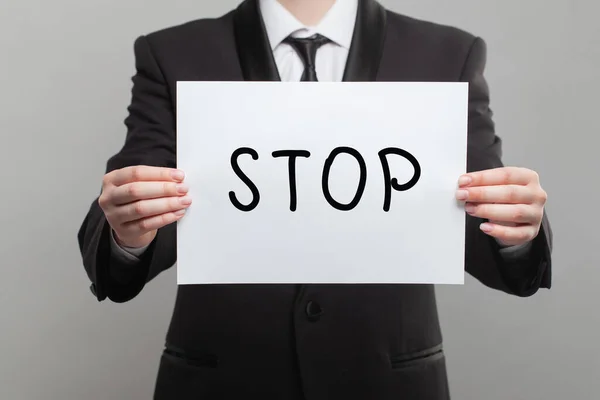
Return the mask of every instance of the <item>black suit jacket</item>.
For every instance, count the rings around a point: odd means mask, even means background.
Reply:
[[[198,285],[179,287],[174,312],[161,359],[155,394],[157,399],[227,399],[240,398],[283,399],[388,399],[441,400],[449,397],[441,335],[433,285]],[[176,167],[175,115],[176,81],[212,81],[279,80],[256,0],[247,0],[232,12],[218,19],[203,19],[141,37],[135,42],[136,70],[126,125],[128,129],[125,146],[108,161],[107,172],[132,165]],[[468,171],[501,167],[501,140],[495,135],[484,72],[486,53],[484,41],[461,30],[413,19],[386,10],[373,0],[361,0],[344,81],[464,81],[470,83],[468,149]],[[96,199],[87,215],[78,236],[84,264],[97,299],[124,303],[138,295],[146,283],[173,265],[176,259],[176,226],[163,227],[135,269],[111,258],[109,237],[110,229]],[[550,288],[552,233],[546,217],[529,257],[508,263],[501,258],[497,243],[478,229],[481,220],[467,216],[466,271],[487,286],[517,296],[532,296],[540,287]]]

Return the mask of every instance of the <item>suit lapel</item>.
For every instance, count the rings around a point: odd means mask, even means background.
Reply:
[[[257,0],[245,0],[234,13],[234,31],[238,56],[244,79],[248,81],[281,81],[259,8]],[[357,19],[343,79],[345,81],[376,81],[383,50],[386,28],[386,11],[376,0],[359,0]]]
[[[345,71],[343,81],[347,82],[352,81],[376,81],[379,66],[383,51],[386,28],[386,11],[376,0],[360,0],[359,3],[356,23],[351,46],[349,53]]]
[[[281,81],[270,45],[262,17],[260,13],[257,0],[245,0],[234,13],[234,31],[238,56],[245,81]]]

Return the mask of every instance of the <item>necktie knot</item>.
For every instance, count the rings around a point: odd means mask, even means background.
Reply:
[[[303,62],[305,70],[301,80],[304,81],[317,81],[315,69],[316,58],[317,50],[322,46],[330,42],[330,39],[318,34],[308,38],[298,38],[288,37],[283,41],[291,46],[292,46]]]

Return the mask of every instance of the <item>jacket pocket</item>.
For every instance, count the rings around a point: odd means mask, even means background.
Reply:
[[[434,362],[444,358],[443,346],[441,344],[434,347],[421,351],[410,353],[408,354],[394,355],[390,357],[391,365],[392,369],[402,369],[417,366]]]
[[[192,366],[208,368],[217,368],[218,364],[218,356],[211,354],[198,354],[184,351],[179,349],[167,344],[163,352],[163,355],[172,359]]]

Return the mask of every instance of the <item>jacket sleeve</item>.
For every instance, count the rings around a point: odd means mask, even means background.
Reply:
[[[176,168],[175,107],[175,103],[169,90],[164,76],[153,54],[147,38],[142,36],[135,41],[134,49],[136,66],[136,72],[133,78],[132,97],[125,123],[127,130],[125,142],[120,151],[107,161],[106,173],[129,166],[142,165]],[[78,241],[85,269],[92,283],[90,289],[100,302],[108,298],[115,302],[126,302],[137,296],[146,284],[163,271],[171,267],[176,262],[176,223],[160,229],[156,238],[137,264],[126,263],[111,252],[110,239],[110,227],[105,218],[96,198],[92,204],[78,233]]]
[[[466,271],[486,286],[518,296],[527,297],[533,295],[541,288],[551,288],[551,270],[552,232],[548,218],[545,213],[539,234],[533,241],[530,251],[520,257],[514,258],[503,258],[500,252],[500,247],[495,239],[483,233],[478,227],[484,220],[466,215],[466,251],[465,255]],[[486,43],[480,38],[475,38],[464,65],[460,80],[469,83],[468,137],[467,168],[469,172],[503,167],[501,159],[502,154],[501,139],[495,135],[495,129],[489,104],[489,88],[484,76],[486,61]]]

